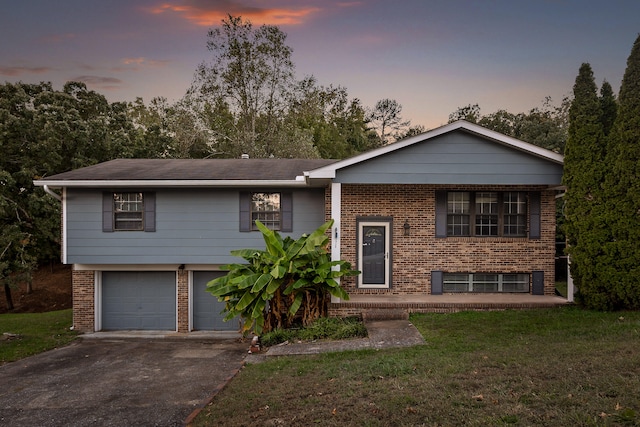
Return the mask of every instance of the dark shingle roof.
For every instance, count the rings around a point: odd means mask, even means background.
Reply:
[[[318,159],[118,159],[43,178],[41,181],[90,181],[94,180],[105,181],[154,180],[295,180],[296,176],[302,176],[304,171],[312,170],[336,162],[336,160]]]

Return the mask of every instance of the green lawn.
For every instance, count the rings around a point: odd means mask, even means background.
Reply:
[[[0,314],[0,365],[48,350],[66,345],[75,339],[77,334],[69,329],[72,324],[72,309],[40,313]],[[17,338],[5,339],[4,333],[16,334]]]
[[[426,339],[426,345],[403,349],[370,350],[281,358],[245,367],[197,418],[195,425],[238,425],[409,426],[491,426],[514,425],[577,426],[640,425],[640,312],[606,313],[585,311],[572,307],[539,310],[415,315],[411,319]]]

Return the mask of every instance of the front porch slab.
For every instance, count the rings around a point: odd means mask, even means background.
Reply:
[[[549,308],[564,306],[571,303],[567,299],[559,296],[551,295],[509,294],[457,294],[435,295],[372,295],[351,295],[349,301],[332,302],[329,307],[329,316],[362,316],[364,312],[391,310],[404,310],[408,313],[447,313],[463,311],[486,311],[495,310]]]

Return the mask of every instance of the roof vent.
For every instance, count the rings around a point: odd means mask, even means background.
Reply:
[[[247,153],[241,155],[241,159],[249,159],[249,154],[245,154]]]

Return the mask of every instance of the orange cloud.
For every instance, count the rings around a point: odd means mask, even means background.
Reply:
[[[210,2],[195,0],[189,0],[181,4],[165,3],[150,9],[151,13],[157,14],[168,13],[175,13],[181,15],[189,21],[199,26],[209,26],[218,25],[222,19],[226,18],[228,14],[239,16],[258,24],[287,25],[295,25],[302,24],[307,17],[320,10],[319,8],[309,7],[297,9],[289,8],[262,8],[245,6],[231,1],[220,1],[210,5]]]

